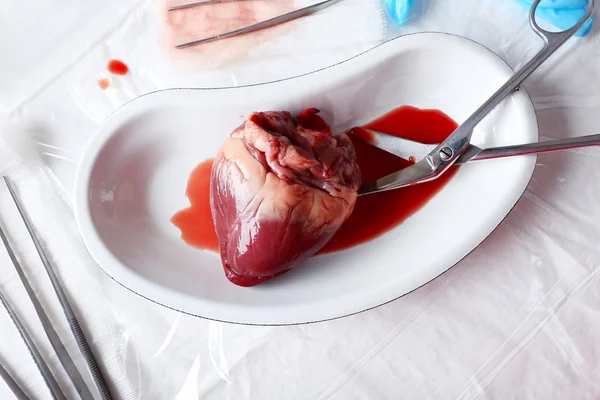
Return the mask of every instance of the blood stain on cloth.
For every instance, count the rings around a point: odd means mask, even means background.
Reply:
[[[123,62],[122,61],[113,59],[114,60],[110,60],[107,66],[108,71],[113,74],[118,75],[126,75],[129,71],[129,67]]]
[[[111,79],[107,77],[105,77],[98,80],[98,85],[100,88],[100,89],[104,90],[108,89],[111,85]]]
[[[108,62],[106,67],[109,72],[114,75],[118,75],[123,76],[129,73],[129,67],[123,62],[119,60],[113,59]],[[101,90],[106,90],[112,85],[112,81],[110,77],[104,77],[98,80],[98,85]]]

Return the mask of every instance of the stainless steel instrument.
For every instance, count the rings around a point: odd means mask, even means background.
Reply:
[[[594,134],[585,136],[531,143],[507,146],[495,147],[483,149],[470,144],[462,155],[456,159],[455,164],[464,164],[471,161],[475,161],[551,152],[591,146],[600,146],[600,134]],[[358,135],[354,136],[362,139],[368,143],[407,160],[413,158],[417,161],[421,160],[428,156],[434,150],[439,147],[439,144],[425,144],[415,141],[386,134],[375,130],[360,128],[362,130],[369,132],[372,138],[371,140],[364,139],[364,135]],[[352,136],[353,129],[349,133]]]
[[[11,391],[14,396],[17,400],[29,400],[28,396],[27,396],[23,390],[6,370],[0,362],[0,376],[5,382],[8,387]]]
[[[21,202],[15,189],[7,178],[2,177],[18,211],[33,242],[58,298],[74,337],[87,364],[102,399],[107,400],[112,399],[110,391],[98,364],[93,354],[77,318],[71,306],[59,280],[50,263],[49,259]],[[35,309],[49,340],[63,367],[83,400],[94,399],[92,395],[53,327],[19,262],[11,247],[5,232],[0,228],[0,237]],[[65,399],[64,395],[22,323],[6,297],[0,292],[0,300],[6,308],[30,350],[35,361],[51,391],[54,398],[59,399]]]
[[[295,10],[285,14],[254,24],[232,31],[178,45],[175,47],[180,49],[192,46],[206,43],[237,36],[257,31],[275,26],[313,14],[335,4],[343,0],[326,0],[306,7]],[[167,11],[176,11],[189,8],[212,4],[230,2],[240,0],[207,0],[171,7]]]
[[[541,0],[536,0],[532,5],[529,16],[529,22],[532,29],[544,42],[542,49],[526,64],[518,71],[447,138],[422,159],[413,165],[389,175],[371,184],[364,186],[358,193],[362,195],[389,190],[432,180],[437,178],[460,159],[472,159],[484,150],[469,144],[475,126],[497,106],[502,100],[519,87],[522,82],[570,38],[574,35],[577,31],[591,16],[594,6],[594,0],[590,0],[587,12],[579,22],[568,30],[557,32],[549,32],[539,27],[534,16]]]

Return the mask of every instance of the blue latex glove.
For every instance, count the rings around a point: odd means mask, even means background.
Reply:
[[[562,30],[569,28],[579,21],[586,13],[585,7],[589,0],[542,0],[537,11],[537,15]],[[397,24],[401,26],[407,21],[410,10],[415,0],[384,0],[384,3],[390,16]],[[590,18],[580,29],[575,36],[585,36],[590,30],[594,21]],[[533,0],[514,0],[530,10]]]
[[[393,20],[397,25],[401,26],[407,21],[409,14],[411,8],[415,0],[383,0],[389,14]]]
[[[586,6],[589,0],[542,0],[538,7],[536,15],[562,30],[568,29],[577,23],[586,13]],[[578,31],[575,36],[584,36],[588,34],[591,29],[593,22],[591,17]],[[529,10],[533,4],[533,0],[514,0]]]

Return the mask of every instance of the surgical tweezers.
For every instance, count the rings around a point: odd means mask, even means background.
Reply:
[[[310,15],[322,10],[342,0],[326,0],[267,20],[251,25],[232,31],[178,45],[175,47],[180,49],[192,46],[241,35],[272,27],[284,23]],[[199,6],[236,1],[241,0],[206,0],[193,3],[176,6],[169,8],[168,11],[175,11]]]
[[[0,362],[0,377],[2,378],[17,400],[29,400],[28,396],[25,393],[22,389],[16,382]]]
[[[112,399],[108,386],[93,354],[76,316],[58,279],[50,263],[49,259],[17,194],[11,183],[7,178],[3,177],[5,183],[17,209],[34,244],[62,307],[74,337],[89,368],[98,390],[103,400]],[[63,367],[69,376],[80,396],[84,400],[93,399],[91,393],[60,340],[41,304],[30,284],[3,230],[0,226],[0,237],[35,309],[47,335]],[[12,308],[7,298],[0,292],[0,299],[13,320],[28,347],[54,398],[59,399],[65,399],[64,395],[19,318]]]

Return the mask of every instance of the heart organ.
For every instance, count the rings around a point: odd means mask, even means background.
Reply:
[[[288,111],[252,113],[244,123],[234,130],[218,152],[211,173],[211,206],[222,262],[227,278],[236,285],[253,286],[287,272],[314,254],[326,244],[351,213],[355,204],[361,177],[354,146],[346,134],[333,136],[330,127],[318,114],[318,109],[306,109],[294,119]]]

